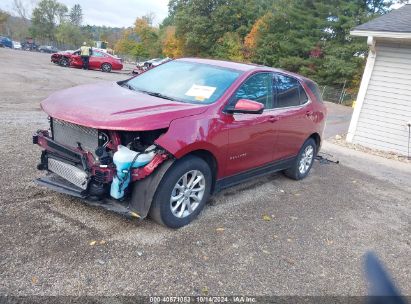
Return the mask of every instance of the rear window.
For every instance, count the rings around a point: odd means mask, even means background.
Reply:
[[[318,102],[323,102],[322,95],[318,86],[315,82],[311,81],[307,81],[306,83],[311,92],[314,94]]]

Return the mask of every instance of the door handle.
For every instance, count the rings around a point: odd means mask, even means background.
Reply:
[[[310,117],[311,116],[314,114],[313,111],[309,111],[311,110],[307,111],[306,112],[306,116]]]
[[[279,117],[275,116],[269,116],[268,120],[272,123],[277,122],[279,119]]]

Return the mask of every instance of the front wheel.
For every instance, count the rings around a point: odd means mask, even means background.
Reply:
[[[64,67],[68,67],[70,64],[69,59],[67,58],[62,58],[59,63],[60,65]]]
[[[189,156],[177,161],[167,172],[163,178],[155,194],[150,211],[150,217],[158,223],[171,228],[179,228],[188,224],[198,216],[208,199],[210,194],[212,179],[212,174],[209,166],[203,159],[193,156]]]
[[[309,173],[314,162],[315,157],[317,152],[317,145],[313,138],[308,138],[303,145],[297,157],[297,158],[292,167],[284,171],[284,174],[288,177],[295,180],[300,180],[306,177]]]

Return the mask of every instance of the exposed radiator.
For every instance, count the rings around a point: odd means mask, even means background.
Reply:
[[[76,186],[84,190],[88,187],[88,177],[87,173],[80,169],[74,166],[52,158],[48,158],[48,169],[53,172],[65,179]]]
[[[53,138],[56,142],[66,146],[75,148],[80,145],[82,149],[93,153],[94,155],[95,150],[98,146],[98,130],[96,129],[82,126],[56,119],[52,119],[52,126]]]

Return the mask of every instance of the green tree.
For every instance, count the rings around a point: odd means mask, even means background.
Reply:
[[[0,10],[0,33],[4,33],[5,31],[5,27],[7,20],[8,22],[9,14],[7,12]]]
[[[231,32],[227,32],[218,40],[216,45],[213,49],[213,53],[216,58],[227,59],[234,61],[244,61],[243,49],[243,45],[240,38],[239,34]]]
[[[161,53],[161,45],[159,37],[159,30],[151,25],[151,23],[154,17],[152,13],[142,17],[137,18],[134,24],[134,27],[125,30],[121,39],[116,43],[115,47],[115,51],[122,54],[128,54],[139,58],[158,57]]]
[[[55,31],[58,24],[64,22],[68,9],[65,5],[55,0],[41,0],[38,4],[34,9],[32,15],[32,23],[30,31],[33,36],[53,40],[55,39]]]
[[[329,84],[340,85],[347,80],[349,86],[358,85],[356,79],[361,75],[364,63],[364,56],[368,50],[364,40],[350,36],[349,31],[357,25],[365,22],[378,15],[385,13],[391,5],[383,0],[364,1],[350,0],[331,0],[326,2],[319,0],[280,0],[273,4],[272,10],[263,17],[261,21],[263,25],[254,30],[250,54],[252,61],[271,66],[275,66],[303,74],[323,84]]]
[[[58,42],[63,44],[72,46],[73,48],[76,47],[80,46],[83,42],[89,40],[87,36],[81,31],[80,27],[74,25],[70,22],[63,22],[58,26],[56,30],[55,37]]]
[[[271,0],[228,0],[174,0],[169,2],[169,8],[170,16],[167,22],[173,22],[176,27],[176,37],[184,42],[184,54],[188,55],[207,56],[222,56],[222,47],[217,45],[225,41],[223,36],[233,38],[233,36],[224,36],[228,33],[234,33],[239,37],[241,44],[244,38],[250,30],[255,21],[270,7]]]
[[[76,26],[81,26],[83,17],[82,9],[80,5],[81,4],[76,4],[71,8],[70,12],[69,17],[71,23]]]

